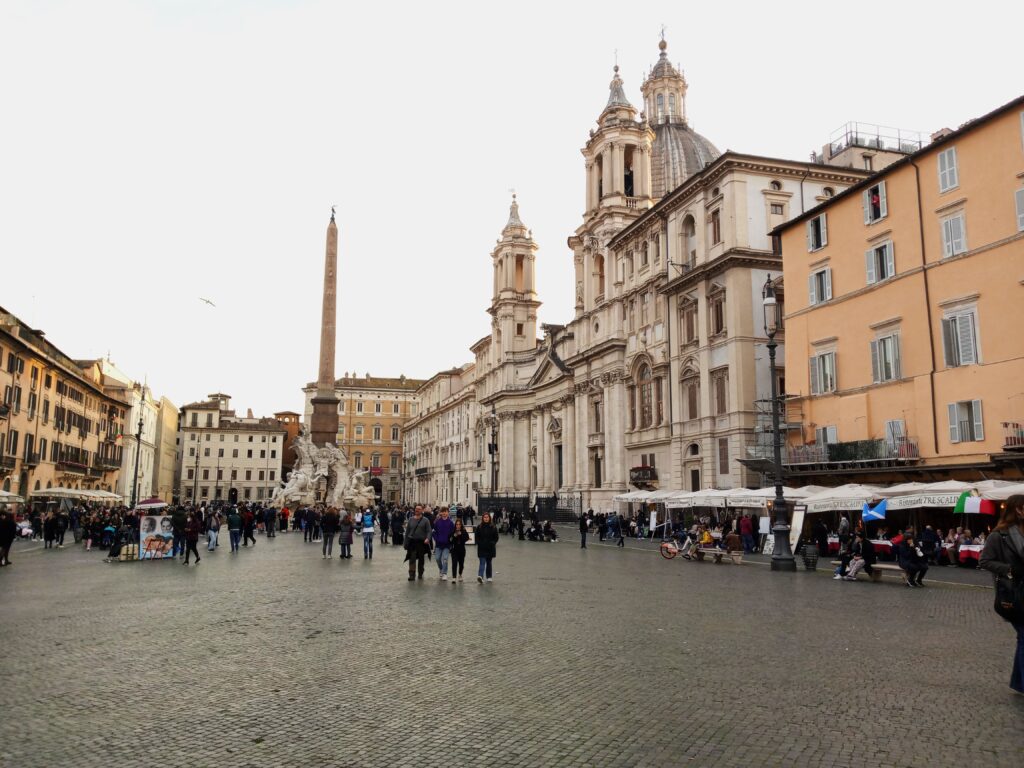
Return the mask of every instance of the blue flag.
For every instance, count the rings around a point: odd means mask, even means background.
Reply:
[[[868,503],[864,503],[862,511],[862,520],[865,522],[876,520],[884,520],[886,516],[887,499],[883,499],[872,509]]]

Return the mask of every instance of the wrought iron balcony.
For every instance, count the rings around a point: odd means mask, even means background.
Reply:
[[[16,456],[0,456],[0,468],[8,469],[9,470],[13,470],[15,466],[16,462]]]
[[[111,457],[95,457],[93,467],[103,472],[108,471],[114,471],[120,469],[120,462]]]
[[[1003,449],[1007,451],[1020,451],[1024,452],[1024,424],[1017,422],[1002,422],[1003,436]]]
[[[34,467],[38,465],[40,460],[40,453],[30,453],[25,457],[24,461],[24,465],[30,467]]]
[[[920,459],[917,437],[902,437],[895,440],[878,439],[842,442],[784,446],[782,452],[782,463],[787,466],[871,464],[887,464],[914,463]],[[772,461],[772,446],[763,444],[752,447],[751,452],[755,458]]]
[[[60,460],[56,462],[56,467],[57,471],[83,475],[87,474],[88,466],[82,463],[68,460]]]

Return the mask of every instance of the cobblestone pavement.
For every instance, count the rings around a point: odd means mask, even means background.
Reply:
[[[1015,766],[1024,764],[1024,697],[1013,697],[1007,687],[1014,634],[991,610],[991,590],[939,585],[915,591],[890,581],[879,584],[834,582],[822,573],[771,574],[765,566],[666,561],[649,550],[593,547],[583,552],[572,538],[553,545],[501,539],[494,583],[448,583],[429,570],[425,582],[407,582],[399,549],[377,546],[375,560],[323,561],[316,546],[291,533],[231,555],[226,544],[195,568],[172,562],[106,565],[82,549],[15,551],[13,567],[0,570],[3,716],[0,720],[0,765],[7,766],[596,766]]]

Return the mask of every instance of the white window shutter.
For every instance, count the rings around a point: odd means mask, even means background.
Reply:
[[[880,383],[880,371],[879,346],[879,342],[873,339],[870,343],[870,348],[872,371],[872,378],[874,383]]]
[[[828,426],[826,429],[826,442],[833,444],[838,443],[837,426]]]
[[[1016,210],[1018,231],[1024,231],[1024,189],[1020,189],[1015,192]]]
[[[866,281],[867,285],[873,285],[877,280],[875,264],[875,256],[873,248],[865,251],[866,277]]]
[[[893,378],[897,380],[901,378],[901,366],[900,343],[900,338],[899,334],[893,334],[891,338],[892,340],[892,364]]]
[[[831,269],[827,267],[824,271],[825,275],[825,293],[824,300],[832,300],[832,288]]]
[[[953,255],[952,244],[952,229],[951,220],[947,220],[942,221],[943,256],[946,257]]]
[[[959,426],[958,419],[958,408],[956,403],[948,404],[948,413],[950,436],[951,443],[956,443],[960,442]]]
[[[810,364],[809,368],[810,374],[810,382],[811,394],[821,394],[819,372],[818,368],[819,362],[819,357],[815,356],[810,358]]]
[[[814,250],[813,231],[813,227],[814,219],[812,219],[807,221],[806,226],[807,249],[809,253]]]
[[[947,149],[948,157],[947,172],[948,188],[952,188],[958,186],[959,182],[958,177],[958,170],[956,149],[955,146]]]
[[[823,213],[819,216],[821,224],[820,228],[821,230],[821,246],[823,247],[827,244],[828,240],[827,235],[827,214]]]
[[[959,365],[959,358],[957,348],[957,322],[955,317],[941,319],[942,329],[944,358],[946,367],[955,367]]]
[[[870,189],[867,189],[862,192],[862,206],[864,222],[866,224],[870,224],[872,220],[871,217]]]
[[[940,192],[945,191],[948,187],[948,159],[944,150],[938,154],[938,171]]]
[[[953,250],[954,254],[965,252],[966,250],[964,234],[964,222],[962,214],[951,219]]]
[[[972,312],[962,312],[956,316],[958,344],[959,361],[962,366],[977,363],[977,355],[974,322],[974,316]]]
[[[837,377],[835,359],[835,352],[829,352],[824,357],[824,367],[826,375],[822,378],[826,380],[823,383],[827,392],[834,392],[837,387]]]
[[[975,440],[982,441],[985,439],[984,434],[982,407],[982,400],[972,400],[972,409],[974,432]]]
[[[894,253],[894,247],[891,241],[885,245],[885,256],[887,277],[891,278],[891,277],[895,276]]]
[[[884,180],[878,184],[880,201],[880,217],[885,218],[887,214],[886,185]]]
[[[808,279],[809,303],[811,306],[817,304],[816,290],[816,277],[813,272]]]

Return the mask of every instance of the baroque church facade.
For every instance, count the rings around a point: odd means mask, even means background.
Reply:
[[[758,402],[769,398],[770,382],[760,291],[769,277],[781,291],[781,260],[767,235],[775,226],[864,177],[864,171],[718,151],[712,143],[692,129],[686,111],[687,81],[670,62],[662,39],[658,61],[641,84],[644,109],[638,112],[628,99],[616,65],[607,102],[583,147],[586,201],[582,224],[568,238],[575,269],[574,312],[567,324],[536,326],[540,303],[534,275],[538,246],[521,217],[514,195],[507,223],[494,250],[490,333],[472,345],[472,429],[463,448],[477,459],[473,486],[479,494],[582,495],[582,504],[609,511],[614,496],[637,488],[687,489],[760,486],[761,477],[741,464],[759,440]],[[443,455],[408,453],[418,484],[407,485],[407,499],[432,503],[473,502],[468,486],[456,498],[432,497],[431,489],[445,488]],[[444,402],[407,425],[406,436],[418,443],[444,415]]]

